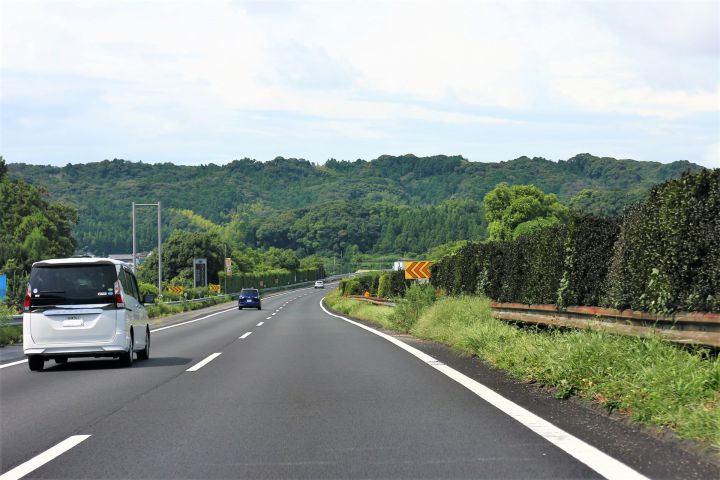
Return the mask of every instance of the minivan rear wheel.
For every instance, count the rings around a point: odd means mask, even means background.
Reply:
[[[44,358],[40,356],[29,356],[28,361],[29,367],[31,371],[42,371],[44,366]]]
[[[120,354],[119,358],[119,362],[121,366],[127,367],[131,367],[133,363],[133,356],[134,342],[131,336],[130,346],[128,351]]]
[[[144,349],[137,352],[137,359],[140,360],[146,360],[149,358],[150,348],[150,334],[149,330],[146,330],[146,340]]]

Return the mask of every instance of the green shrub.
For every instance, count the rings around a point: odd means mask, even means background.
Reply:
[[[380,276],[378,283],[378,287],[377,296],[381,298],[388,298],[391,293],[391,282],[392,282],[390,274],[385,273]]]
[[[607,306],[662,312],[678,310],[720,312],[720,168],[684,174],[680,179],[669,181],[653,188],[647,202],[626,211],[618,240],[615,246],[603,302]]]
[[[401,331],[408,332],[415,324],[425,309],[434,303],[435,299],[435,289],[432,285],[428,284],[421,285],[413,284],[406,290],[404,298],[397,299],[395,308],[393,312],[390,316],[390,321]]]
[[[645,203],[629,207],[620,219],[576,214],[567,225],[546,227],[511,241],[467,244],[453,255],[444,257],[432,267],[432,283],[452,295],[483,294],[499,302],[554,303],[561,308],[570,305],[601,305],[620,309],[629,308],[657,313],[671,312],[676,310],[720,312],[720,169],[684,173],[680,179],[669,181],[655,187]]]
[[[144,297],[149,294],[157,296],[159,293],[158,287],[155,285],[143,282],[140,282],[139,285],[138,285],[141,297]]]

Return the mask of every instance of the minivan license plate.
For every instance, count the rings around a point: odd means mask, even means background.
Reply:
[[[63,327],[82,327],[84,324],[82,319],[76,318],[71,318],[73,317],[63,320]]]

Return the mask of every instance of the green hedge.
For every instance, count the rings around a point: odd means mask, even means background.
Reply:
[[[367,291],[371,296],[394,297],[403,296],[408,284],[404,278],[404,271],[395,271],[391,272],[368,272],[349,278],[341,279],[339,286],[339,290],[343,296],[352,295],[362,295]]]
[[[561,307],[572,305],[607,306],[621,309],[630,308],[658,313],[678,310],[720,312],[720,169],[683,174],[681,178],[656,186],[645,203],[628,208],[622,217],[604,217],[577,214],[565,225],[551,227],[513,241],[476,243],[468,244],[452,256],[444,257],[432,267],[432,283],[452,295],[469,294],[483,294],[499,302],[554,303]]]
[[[701,171],[695,174],[685,173],[679,179],[666,182],[653,188],[647,201],[625,212],[620,235],[615,247],[603,301],[603,305],[618,308],[630,308],[655,312],[669,312],[674,310],[720,312],[720,169]]]
[[[295,271],[282,270],[282,269],[253,273],[241,273],[235,274],[227,278],[227,291],[233,293],[239,292],[243,288],[268,288],[318,280],[325,277],[325,272],[322,266],[318,268],[302,269]],[[220,286],[224,287],[224,275],[221,271],[220,276]]]
[[[565,254],[565,239],[568,227],[561,225],[547,228],[532,235],[524,235],[513,241],[503,242],[470,243],[458,251],[455,255],[443,258],[431,268],[431,278],[434,286],[442,288],[450,295],[471,294],[483,294],[502,302],[541,303],[552,303],[556,301],[559,287],[563,274],[563,266]]]

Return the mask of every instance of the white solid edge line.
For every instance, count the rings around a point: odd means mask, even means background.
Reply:
[[[251,335],[253,333],[251,332],[246,332],[246,333],[239,337],[239,339],[244,339]]]
[[[526,409],[507,399],[493,390],[448,366],[419,350],[391,336],[354,321],[328,311],[323,305],[324,297],[320,302],[320,307],[326,314],[343,320],[377,335],[401,348],[460,384],[545,439],[609,480],[627,480],[631,479],[648,480],[645,476],[630,467],[561,429]]]
[[[29,360],[25,359],[23,360],[21,360],[4,364],[0,365],[0,369],[1,369],[24,363],[25,363]]]
[[[70,437],[22,464],[0,476],[0,480],[16,480],[25,476],[69,450],[90,437],[90,435],[75,435]]]
[[[216,358],[221,355],[221,351],[220,353],[214,353],[210,355],[206,358],[195,365],[186,370],[188,372],[194,372],[198,370]]]
[[[235,310],[235,307],[217,312],[195,319],[171,325],[157,328],[150,331],[153,333],[173,328],[204,320],[211,317],[234,310]]]

